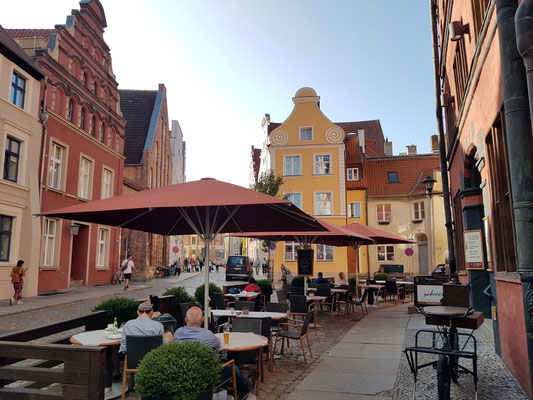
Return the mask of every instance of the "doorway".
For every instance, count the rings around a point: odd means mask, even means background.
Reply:
[[[415,239],[418,243],[418,250],[419,272],[420,275],[428,275],[428,240],[426,234],[417,234]]]
[[[83,286],[87,284],[86,280],[88,260],[89,236],[89,225],[82,225],[78,223],[80,226],[78,234],[72,236],[73,243],[72,244],[71,269],[70,280],[70,286]]]

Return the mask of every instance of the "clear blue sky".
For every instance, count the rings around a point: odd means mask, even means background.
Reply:
[[[208,176],[246,186],[248,182],[251,146],[261,147],[263,141],[260,125],[263,114],[270,113],[272,121],[283,122],[292,110],[292,97],[299,87],[312,86],[321,98],[321,109],[333,122],[380,119],[385,134],[393,142],[394,154],[405,151],[405,145],[417,143],[419,152],[429,152],[429,137],[436,131],[430,23],[427,1],[367,0],[318,1],[312,0],[204,0],[122,1],[102,0],[108,24],[105,38],[111,50],[114,71],[121,89],[157,89],[158,82],[166,84],[169,103],[169,118],[179,120],[187,145],[187,180],[193,180]],[[77,0],[22,0],[3,4],[0,22],[5,28],[49,28],[64,22],[71,9],[79,8]]]

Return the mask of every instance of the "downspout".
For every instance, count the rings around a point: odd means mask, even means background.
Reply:
[[[533,236],[533,143],[531,121],[530,117],[525,68],[517,48],[517,39],[514,20],[518,4],[517,0],[497,0],[496,4],[502,75],[504,109],[510,172],[510,178],[515,226],[515,232],[518,261],[518,270],[522,284],[524,306],[526,337],[529,367],[530,389],[533,385],[533,316],[529,298],[533,295]],[[521,33],[521,29],[527,30],[527,26],[522,23],[524,19],[518,19],[517,24]],[[521,12],[526,12],[528,5],[524,5]],[[532,2],[522,1],[527,4]],[[521,39],[525,38],[522,34]]]
[[[46,75],[44,79],[43,104],[40,116],[43,127],[42,132],[43,132],[41,152],[41,166],[39,186],[39,201],[40,209],[42,212],[42,195],[44,183],[44,175],[46,156],[47,127],[47,121],[49,116],[46,111],[47,93],[47,88],[48,78]]]
[[[434,70],[435,96],[436,100],[436,116],[439,139],[439,144],[440,164],[445,217],[445,223],[447,235],[448,255],[450,270],[451,281],[458,283],[454,246],[452,225],[448,176],[448,169],[446,153],[446,148],[443,124],[442,107],[440,98],[441,88],[440,81],[441,81],[439,65],[439,53],[437,16],[438,10],[437,4],[434,3],[435,0],[430,0],[431,23],[432,31]]]
[[[522,0],[522,1],[516,12],[515,19],[515,25],[517,40],[517,46],[524,63],[526,70],[526,74],[528,86],[529,99],[533,99],[533,0]],[[533,101],[530,101],[530,116],[532,122],[533,120]]]

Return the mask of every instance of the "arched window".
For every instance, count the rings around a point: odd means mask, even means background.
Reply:
[[[80,118],[81,116],[80,125],[81,129],[87,130],[87,126],[88,112],[86,108],[84,107],[82,107],[81,113]]]
[[[97,130],[98,126],[98,123],[96,115],[93,115],[92,118],[91,131],[91,135],[94,137],[96,137],[98,132]]]
[[[105,143],[106,143],[107,139],[108,129],[107,123],[104,121],[102,121],[101,126],[101,135],[100,140]]]
[[[72,123],[76,123],[77,115],[77,103],[75,98],[72,96],[69,100],[68,109],[67,119]]]
[[[80,73],[81,69],[79,61],[77,59],[73,58],[72,60],[71,67],[71,73],[78,81],[80,78]]]
[[[66,115],[65,114],[65,100],[66,100],[64,91],[61,87],[57,87],[56,89],[55,96],[55,102],[54,111],[58,114],[62,116]]]
[[[95,79],[94,82],[94,92],[97,98],[100,98],[100,85],[97,79]]]
[[[86,88],[90,90],[91,88],[91,81],[89,73],[86,70],[83,75],[84,76],[85,86]]]

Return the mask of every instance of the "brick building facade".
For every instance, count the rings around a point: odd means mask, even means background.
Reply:
[[[107,25],[104,9],[98,0],[85,0],[80,3],[80,9],[72,11],[64,25],[56,25],[54,29],[14,29],[8,31],[26,51],[34,57],[48,78],[41,91],[41,100],[45,105],[49,118],[45,123],[43,133],[44,147],[39,176],[42,193],[41,207],[44,211],[122,194],[124,130],[125,122],[120,111],[117,84],[112,69],[110,51],[102,35]],[[119,229],[95,224],[76,223],[76,221],[42,218],[41,223],[42,234],[38,288],[40,292],[66,288],[74,284],[89,285],[106,284],[110,282],[113,271],[119,260]],[[71,230],[71,226],[77,226],[78,233]]]
[[[172,183],[172,166],[169,123],[167,107],[166,89],[164,85],[160,84],[158,90],[120,90],[120,104],[126,120],[126,141],[124,153],[126,158],[124,172],[123,190],[125,194],[157,187],[167,186]],[[125,258],[128,253],[132,255],[140,275],[149,275],[152,267],[164,266],[169,264],[169,238],[159,235],[127,229],[122,229],[121,259]]]

